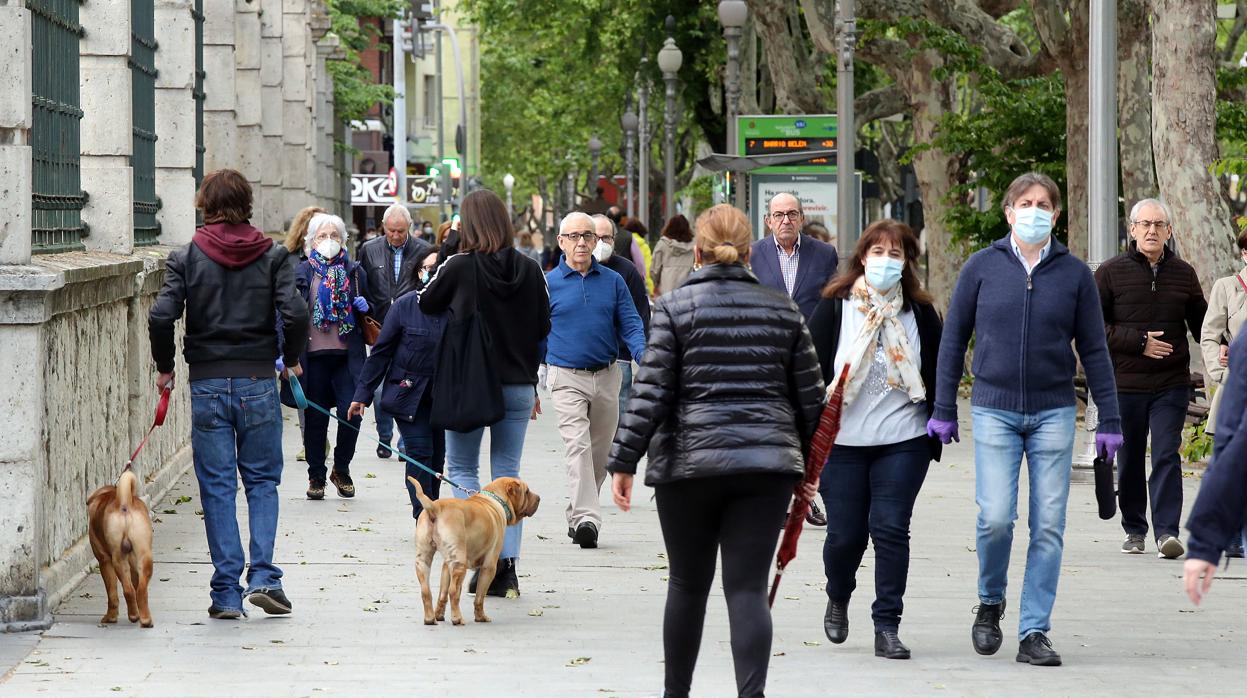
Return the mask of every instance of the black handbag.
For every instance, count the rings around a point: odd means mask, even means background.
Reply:
[[[1116,505],[1117,495],[1114,480],[1114,471],[1113,462],[1097,456],[1093,462],[1095,488],[1099,517],[1103,520],[1108,520],[1114,518],[1116,514]]]
[[[468,432],[500,422],[505,415],[501,384],[491,353],[492,339],[480,313],[479,299],[480,285],[476,258],[473,254],[471,258],[474,266],[472,312],[460,317],[452,307],[452,317],[447,324],[439,346],[432,392],[432,425],[436,428],[460,432]]]

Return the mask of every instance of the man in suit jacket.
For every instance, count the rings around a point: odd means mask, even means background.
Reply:
[[[837,250],[833,246],[800,233],[805,221],[799,198],[789,193],[781,193],[774,196],[769,203],[766,224],[772,235],[752,244],[751,266],[754,273],[763,285],[785,292],[795,301],[807,322],[819,300],[822,288],[836,271],[838,260]]]

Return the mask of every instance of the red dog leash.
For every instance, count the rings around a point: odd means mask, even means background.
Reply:
[[[145,435],[131,455],[124,468],[123,471],[130,470],[134,461],[147,442],[154,429],[164,423],[167,413],[169,404],[171,387],[167,386],[162,390],[160,399],[157,406],[153,423]]]

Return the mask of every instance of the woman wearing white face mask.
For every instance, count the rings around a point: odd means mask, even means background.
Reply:
[[[340,218],[331,214],[316,214],[309,223],[304,245],[308,257],[296,270],[296,286],[308,303],[311,319],[310,335],[305,357],[300,363],[304,366],[303,387],[309,400],[337,412],[340,417],[346,418],[366,355],[362,329],[364,314],[368,312],[366,274],[347,255],[345,226]],[[326,481],[326,448],[329,417],[317,411],[308,409],[305,419],[304,444],[309,476],[308,499],[323,500]],[[339,424],[333,456],[333,470],[329,477],[341,497],[354,497],[355,490],[349,469],[356,447],[357,431]],[[358,427],[361,421],[358,415],[348,421]]]
[[[936,360],[943,326],[929,294],[922,289],[913,268],[919,255],[918,239],[908,226],[892,219],[872,223],[862,234],[848,270],[831,280],[808,324],[829,391],[833,389],[845,365],[849,366],[840,431],[821,476],[820,491],[828,516],[824,561],[829,601],[823,625],[832,643],[844,643],[848,633],[847,606],[856,585],[856,572],[866,548],[868,535],[874,540],[876,601],[872,607],[876,656],[908,660],[910,652],[897,636],[908,572],[910,517],[930,461],[940,457],[941,443],[927,436],[926,425],[934,403]]]

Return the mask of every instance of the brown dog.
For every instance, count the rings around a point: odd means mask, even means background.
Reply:
[[[152,628],[153,624],[148,603],[148,586],[152,573],[152,526],[147,506],[136,496],[137,478],[131,470],[125,470],[116,485],[103,486],[92,493],[87,500],[89,519],[89,540],[97,561],[107,594],[108,608],[100,623],[116,623],[118,613],[118,601],[115,582],[119,581],[124,592],[129,622],[140,622],[143,628]]]
[[[541,500],[523,481],[508,477],[499,478],[484,487],[481,492],[466,499],[443,499],[436,501],[428,499],[417,480],[408,476],[424,509],[416,525],[416,569],[421,588],[425,625],[434,625],[444,618],[448,597],[451,602],[451,617],[453,625],[462,625],[464,621],[460,609],[460,599],[467,570],[480,568],[474,605],[475,622],[491,622],[484,612],[484,600],[495,573],[506,527],[534,514]],[[436,552],[441,552],[443,562],[437,607],[434,613],[429,578],[431,562]]]

